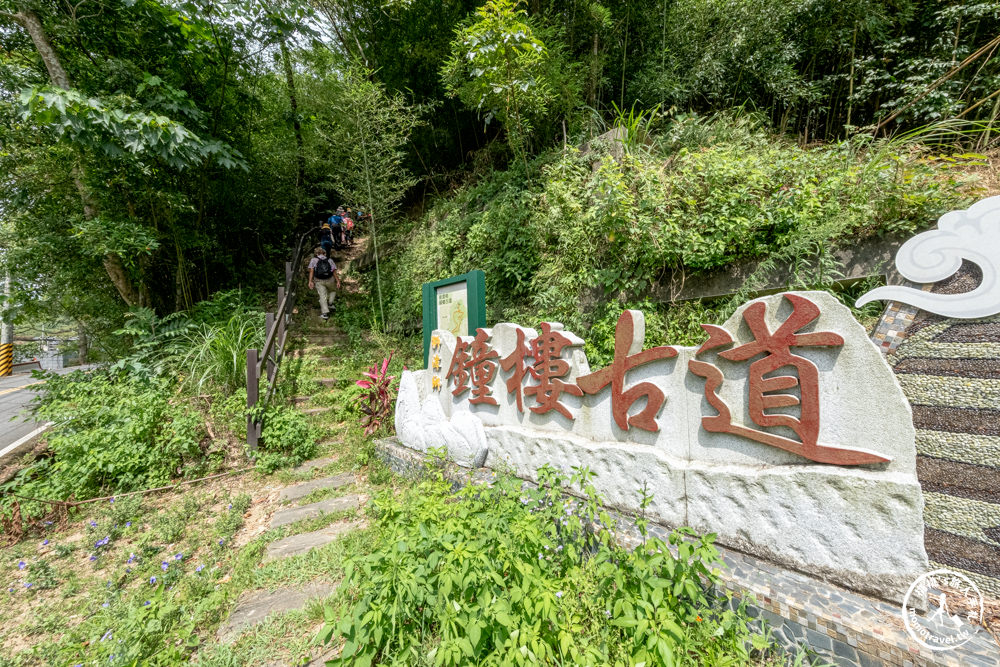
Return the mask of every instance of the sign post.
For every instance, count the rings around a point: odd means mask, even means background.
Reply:
[[[482,270],[474,270],[467,273],[436,281],[422,284],[423,319],[423,337],[424,367],[428,365],[431,333],[436,329],[448,330],[456,336],[475,335],[476,329],[486,326],[485,275]]]

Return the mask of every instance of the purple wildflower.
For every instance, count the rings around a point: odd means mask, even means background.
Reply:
[[[126,573],[130,573],[131,572],[131,568],[126,567],[128,568],[126,568]]]
[[[143,606],[149,606],[151,603],[152,602],[148,600],[146,601],[145,601]]]
[[[202,564],[198,566],[195,571],[197,572],[201,572],[204,568],[204,565]]]
[[[163,571],[167,571],[170,564],[166,561],[162,561],[161,564],[161,568]]]
[[[232,509],[232,505],[230,502],[227,509],[231,510]]]
[[[110,499],[110,503],[112,503],[112,505],[115,501],[114,497],[111,497]]]
[[[45,539],[42,543],[42,546],[45,546],[49,544],[49,539]]]
[[[129,522],[126,522],[126,528],[130,528],[131,526],[131,521],[127,521]]]
[[[220,546],[224,544],[225,540],[224,539],[220,539],[218,542],[218,543]]]
[[[182,560],[183,556],[182,552],[177,554],[175,554],[175,560]]]
[[[90,526],[95,528],[97,527],[97,523],[95,520],[91,520],[90,522]]]
[[[562,591],[559,591],[555,593],[555,595],[556,597],[561,599],[562,598],[564,594]]]
[[[109,629],[102,637],[100,641],[102,641],[102,642],[111,637],[112,633],[113,632]]]
[[[33,583],[29,582],[27,582],[24,584],[25,588],[31,588],[33,585]]]
[[[96,561],[98,557],[96,554],[92,554],[89,559],[91,562]]]
[[[26,566],[26,564],[23,560],[18,562],[18,568],[19,570],[23,570]]]
[[[135,559],[135,555],[134,553],[130,553],[130,556],[127,561],[128,564],[132,563]]]
[[[153,576],[151,577],[150,578],[150,584],[155,584],[157,580],[158,579],[154,576]]]
[[[107,602],[106,602],[101,605],[103,609],[109,607],[109,603]]]
[[[106,536],[106,537],[102,539],[95,542],[95,547],[99,548],[100,547],[107,545],[110,539],[110,536]]]

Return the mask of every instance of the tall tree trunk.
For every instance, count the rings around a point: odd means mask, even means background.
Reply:
[[[300,218],[303,195],[305,172],[304,143],[298,109],[293,67],[285,39],[281,39],[280,45],[282,60],[286,81],[296,143],[296,163],[297,167],[295,187],[295,195],[293,217],[293,224],[297,227]]]
[[[599,67],[598,63],[599,43],[599,30],[595,29],[593,36],[591,53],[590,74],[587,89],[587,105],[592,108],[596,108],[596,101],[597,89],[599,81]]]
[[[88,363],[89,353],[89,340],[85,329],[82,323],[78,322],[77,325],[78,361],[81,365]]]
[[[28,33],[46,68],[53,84],[58,87],[67,90],[71,88],[71,82],[44,30],[39,16],[31,10],[23,10],[13,15],[14,20],[18,22]],[[139,295],[128,274],[120,256],[115,253],[107,253],[102,260],[109,277],[122,298],[128,306],[138,305]],[[85,217],[89,220],[94,219],[98,212],[97,205],[85,182],[85,171],[83,165],[77,165],[72,170],[72,178],[81,200]]]

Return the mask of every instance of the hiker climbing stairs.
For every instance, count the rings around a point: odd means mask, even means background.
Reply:
[[[363,509],[372,493],[364,475],[349,469],[353,458],[337,451],[344,446],[337,438],[321,442],[321,454],[284,474],[287,483],[271,491],[261,501],[267,513],[266,524],[260,535],[265,539],[258,567],[260,571],[299,566],[308,571],[309,562],[323,557],[323,552],[345,537],[365,527]],[[321,320],[316,291],[307,289],[304,270],[300,275],[299,294],[289,330],[288,363],[296,365],[296,384],[287,402],[308,418],[312,429],[329,437],[339,425],[334,423],[335,406],[331,400],[332,393],[342,382],[332,370],[350,344],[349,336],[336,324],[336,318]],[[336,583],[319,576],[306,581],[297,581],[274,590],[263,588],[243,593],[216,634],[220,643],[231,644],[254,633],[267,621],[302,611],[336,591]],[[365,239],[360,239],[354,247],[334,252],[333,258],[342,274],[343,293],[337,296],[339,302],[359,292],[360,286],[350,270],[351,261],[366,250]],[[271,661],[271,667],[289,667],[302,664],[319,665],[332,656],[331,647],[318,647],[310,655],[311,663]]]

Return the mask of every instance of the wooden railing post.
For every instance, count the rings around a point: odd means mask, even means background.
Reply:
[[[286,288],[290,288],[292,283],[293,265],[294,264],[291,261],[285,262],[285,284]]]
[[[257,403],[259,395],[258,358],[258,350],[254,348],[247,349],[247,442],[251,449],[256,449],[258,444],[259,431],[253,416],[253,409]]]
[[[284,345],[285,330],[290,312],[289,304],[286,304],[285,310],[281,313],[277,323],[278,329],[277,335],[275,338],[275,345],[276,351],[275,358],[279,357],[283,351]],[[278,295],[278,299],[279,307],[286,296],[286,290],[284,286],[279,286],[277,291]]]
[[[267,378],[269,382],[273,380],[275,372],[274,354],[269,351],[266,359],[267,363]],[[270,312],[266,313],[265,326],[265,339],[275,325],[275,318],[274,313]]]
[[[286,314],[281,317],[277,323],[278,331],[275,341],[276,356],[281,356],[282,358],[285,344],[286,328],[290,316]]]

